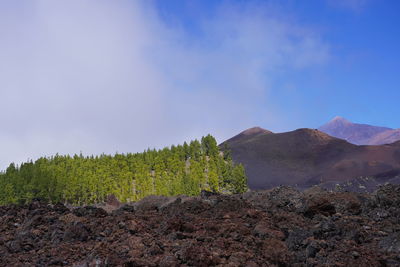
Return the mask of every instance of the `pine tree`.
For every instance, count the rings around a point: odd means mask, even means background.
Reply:
[[[240,164],[236,166],[233,169],[232,177],[233,193],[242,193],[247,191],[248,190],[247,183],[247,179],[245,174],[245,170],[243,166],[243,165]]]
[[[71,156],[64,156],[58,155],[40,158],[34,162],[30,161],[18,166],[12,163],[4,172],[0,173],[0,204],[15,203],[26,203],[37,197],[45,199],[53,204],[60,201],[77,205],[88,204],[104,201],[108,195],[113,194],[122,201],[136,201],[151,194],[164,195],[176,195],[180,194],[197,195],[203,190],[211,190],[216,192],[231,193],[243,192],[247,190],[246,178],[243,166],[234,164],[227,149],[221,154],[214,137],[207,135],[200,142],[196,140],[176,146],[167,147],[160,150],[149,149],[141,153],[92,156],[75,155]]]

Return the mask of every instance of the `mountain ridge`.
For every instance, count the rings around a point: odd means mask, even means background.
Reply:
[[[267,130],[251,135],[240,134],[224,142],[219,146],[230,148],[233,160],[244,165],[248,179],[250,189],[266,189],[281,185],[286,185],[304,188],[323,183],[344,182],[363,176],[385,176],[384,174],[398,175],[400,168],[400,141],[387,145],[374,146],[366,145],[359,146],[342,139],[331,136],[317,129],[302,128],[293,131],[281,133],[273,133]]]

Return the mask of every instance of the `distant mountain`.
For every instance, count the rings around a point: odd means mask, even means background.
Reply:
[[[372,137],[368,140],[367,144],[371,145],[375,145],[388,144],[393,143],[400,140],[400,129],[392,129],[380,133]]]
[[[381,136],[379,135],[383,133],[393,131],[397,131],[390,128],[384,127],[373,126],[365,124],[352,123],[344,118],[340,117],[336,117],[326,124],[320,127],[319,130],[332,136],[338,138],[343,139],[351,143],[359,145],[377,145],[384,144],[387,142],[391,143],[400,139],[389,139],[387,133]]]
[[[382,183],[387,178],[395,177],[400,174],[400,142],[381,146],[358,146],[341,139],[333,137],[319,130],[301,129],[290,132],[275,134],[267,130],[259,128],[251,128],[228,140],[221,144],[221,148],[227,145],[231,152],[233,160],[244,165],[248,178],[248,184],[251,189],[266,189],[281,185],[289,185],[304,188],[314,185],[328,183],[332,184],[342,183],[361,176],[371,176],[378,177]],[[339,124],[352,124],[341,118],[336,118],[334,123]],[[378,129],[360,126],[363,129],[369,129],[369,132],[379,133]],[[364,133],[363,137],[370,136]]]

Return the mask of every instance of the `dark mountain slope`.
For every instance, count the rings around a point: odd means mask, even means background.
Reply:
[[[328,135],[318,130],[300,129],[291,132],[274,134],[269,132],[264,134],[259,134],[249,138],[243,135],[228,140],[220,145],[224,148],[226,143],[231,150],[234,161],[242,163],[245,167],[248,178],[249,187],[253,189],[265,189],[280,185],[295,185],[301,187],[306,187],[331,181],[343,182],[361,176],[375,176],[387,173],[396,174],[400,168],[400,142],[391,145],[377,146],[358,146]]]

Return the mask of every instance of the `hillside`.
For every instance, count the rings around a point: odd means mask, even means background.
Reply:
[[[234,161],[244,165],[248,179],[250,189],[263,189],[270,188],[280,185],[290,185],[302,188],[317,184],[329,182],[344,182],[360,176],[394,176],[398,174],[400,169],[400,142],[389,145],[377,146],[359,146],[351,144],[344,140],[330,136],[318,130],[300,129],[290,132],[274,134],[270,132],[258,133],[248,135],[240,134],[219,145],[223,147],[228,147],[231,151]]]
[[[344,118],[338,116],[333,119],[329,122],[317,129],[334,137],[340,138],[357,145],[376,145],[389,144],[400,140],[400,129],[393,129],[385,127],[374,126],[365,124],[353,123]]]

